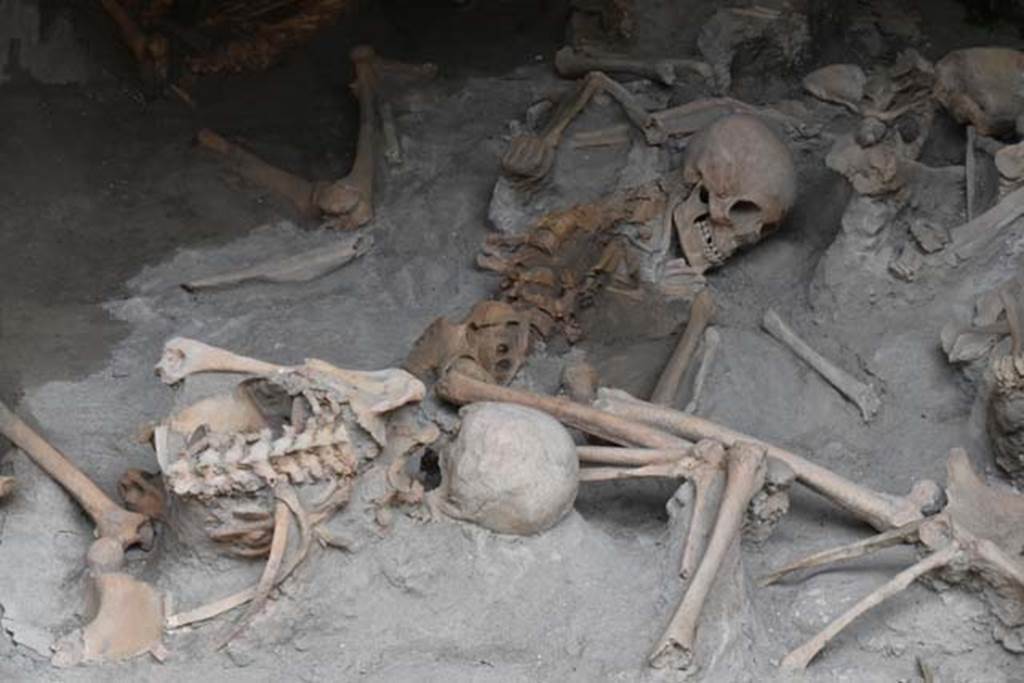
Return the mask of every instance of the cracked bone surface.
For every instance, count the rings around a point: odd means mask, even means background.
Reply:
[[[874,418],[881,406],[881,401],[872,385],[861,382],[813,349],[790,328],[773,309],[767,309],[762,320],[762,326],[770,335],[788,348],[798,357],[809,365],[842,394],[859,408],[863,419],[867,422]]]
[[[442,487],[431,493],[442,512],[456,519],[470,522],[499,533],[522,535],[536,534],[553,527],[572,509],[578,486],[579,463],[574,442],[565,427],[546,413],[518,405],[482,402],[466,406],[460,411],[461,425],[457,439],[440,453]]]
[[[745,512],[753,496],[763,485],[766,471],[765,450],[763,446],[737,441],[724,455],[726,466],[726,481],[714,526],[704,554],[666,630],[651,654],[650,663],[657,668],[687,669],[692,666],[695,642],[700,615],[729,547],[739,539]]]
[[[791,152],[777,134],[758,118],[742,113],[719,118],[696,134],[687,147],[683,168],[683,180],[691,189],[689,196],[676,207],[673,218],[685,258],[700,273],[721,265],[740,249],[754,245],[778,227],[793,204],[796,193],[796,173]]]
[[[147,547],[153,542],[154,532],[150,517],[120,507],[61,453],[0,402],[0,433],[9,439],[76,500],[96,525],[97,540],[90,545],[86,560],[89,589],[93,592],[95,609],[90,621],[58,642],[53,659],[57,666],[70,666],[81,662],[122,660],[159,649],[163,620],[163,608],[161,596],[150,586],[121,571],[125,562],[124,551],[131,546]]]
[[[757,443],[765,447],[770,458],[788,466],[801,483],[880,531],[886,531],[919,519],[937,509],[943,498],[941,488],[932,480],[921,480],[914,484],[910,493],[902,497],[878,492],[851,481],[790,451],[785,450],[702,418],[664,407],[645,402],[619,390],[601,389],[595,407],[635,422],[663,429],[687,439],[709,439],[719,441],[727,446],[739,442]]]

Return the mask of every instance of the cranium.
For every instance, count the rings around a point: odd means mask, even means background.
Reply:
[[[978,47],[951,52],[936,64],[937,79],[934,88],[934,96],[958,122],[973,125],[979,133],[989,136],[1004,135],[1013,131],[1016,118],[1024,112],[1024,52],[1000,47]]]
[[[700,272],[719,266],[739,249],[754,244],[779,225],[794,201],[796,190],[796,174],[791,153],[775,133],[757,118],[749,115],[731,115],[719,119],[697,133],[687,149],[683,171],[683,182],[693,187],[688,198],[674,209],[673,219],[685,257],[691,266]]]

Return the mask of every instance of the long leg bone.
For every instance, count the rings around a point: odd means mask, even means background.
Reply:
[[[952,563],[963,552],[958,544],[954,542],[925,558],[901,572],[888,582],[862,599],[812,638],[785,656],[780,665],[782,669],[799,670],[805,669],[812,659],[840,632],[860,615],[904,590],[914,581],[928,573]]]
[[[140,514],[121,508],[63,455],[0,402],[0,432],[31,458],[34,462],[67,491],[86,512],[95,524],[100,537],[114,539],[124,548],[135,545],[148,546],[154,538],[150,519]]]
[[[885,548],[906,543],[914,539],[923,520],[919,520],[898,528],[846,545],[825,550],[797,560],[759,579],[758,585],[764,587],[775,583],[791,573],[814,568],[840,561],[855,559]]]
[[[715,328],[711,327],[705,331],[703,345],[703,352],[694,382],[691,400],[683,410],[687,413],[694,413],[697,409],[701,394],[721,342],[721,336]]]
[[[757,443],[765,447],[770,457],[788,466],[801,483],[843,508],[881,532],[912,522],[937,509],[943,498],[942,489],[932,480],[922,480],[916,483],[909,494],[904,497],[891,496],[868,489],[798,455],[702,418],[641,401],[623,392],[601,389],[595,407],[637,422],[664,429],[685,438],[696,440],[707,439],[720,441],[727,446],[742,441]]]
[[[351,57],[357,71],[354,86],[360,109],[360,125],[354,162],[349,174],[336,182],[318,184],[314,191],[313,202],[325,214],[332,217],[330,224],[343,229],[355,229],[373,219],[373,193],[376,168],[376,77],[374,70],[377,57],[373,49],[367,46],[358,46],[352,50]]]
[[[877,413],[881,406],[881,400],[872,386],[861,382],[814,350],[791,329],[778,315],[773,309],[768,309],[763,316],[762,326],[769,334],[779,341],[815,370],[841,393],[858,406],[865,421],[870,421]]]
[[[670,60],[647,61],[634,59],[625,56],[611,55],[593,56],[566,46],[557,51],[554,60],[555,68],[559,75],[565,78],[578,78],[594,71],[614,73],[627,73],[663,83],[665,85],[672,85],[676,77],[674,65]]]
[[[178,337],[170,340],[165,344],[162,356],[155,369],[157,375],[165,384],[175,384],[189,375],[206,372],[217,372],[267,375],[283,370],[282,366],[239,355],[223,349],[190,339]]]
[[[625,445],[636,445],[650,448],[676,450],[689,448],[691,443],[661,431],[563,398],[546,396],[491,384],[474,379],[458,372],[449,372],[434,387],[441,397],[458,405],[486,401],[513,403],[541,410],[567,424],[604,439]]]
[[[370,235],[356,234],[340,241],[336,244],[317,248],[284,258],[277,258],[229,273],[192,280],[181,285],[185,290],[191,292],[203,290],[224,288],[250,282],[289,283],[306,282],[331,272],[363,255],[372,247],[373,239]]]
[[[661,405],[672,405],[675,401],[684,375],[696,351],[702,335],[714,316],[715,306],[709,290],[704,289],[697,296],[692,305],[689,319],[677,345],[663,371],[651,396],[650,402]]]
[[[690,479],[694,492],[691,515],[680,564],[679,577],[686,580],[693,576],[702,559],[710,537],[715,527],[716,513],[721,504],[726,478],[722,448],[718,442],[702,441],[694,448],[701,449],[700,457],[709,465],[695,470]]]
[[[197,140],[200,145],[222,156],[234,170],[249,181],[266,188],[290,201],[303,216],[311,216],[315,214],[315,207],[313,201],[314,185],[305,179],[273,166],[240,146],[231,142],[212,130],[202,128],[197,135]]]
[[[747,443],[738,443],[730,448],[726,456],[727,468],[726,483],[714,528],[706,551],[668,627],[653,651],[650,660],[653,667],[683,669],[691,665],[700,614],[729,547],[737,540],[741,530],[745,512],[753,495],[762,487],[765,476],[765,452],[763,447]]]

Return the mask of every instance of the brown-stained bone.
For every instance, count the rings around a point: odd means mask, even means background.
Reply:
[[[555,71],[564,78],[576,79],[594,71],[613,73],[625,73],[638,76],[672,86],[676,78],[675,66],[671,60],[646,61],[621,55],[604,54],[599,56],[580,50],[575,50],[569,46],[565,46],[556,52],[554,60]],[[704,65],[709,75],[711,70]]]
[[[276,258],[231,272],[192,280],[181,284],[182,288],[190,292],[226,288],[252,282],[264,282],[277,284],[307,282],[327,274],[335,270],[368,252],[373,244],[372,236],[365,234],[355,234],[340,240],[335,244],[323,246],[284,258]]]
[[[682,380],[696,351],[705,330],[714,317],[715,305],[709,289],[705,289],[697,295],[690,309],[690,316],[682,335],[663,371],[651,396],[650,402],[661,405],[671,405],[675,403]]]
[[[899,497],[874,491],[841,476],[796,454],[702,418],[639,400],[622,391],[601,389],[595,407],[639,423],[666,430],[683,438],[696,440],[710,439],[719,441],[727,446],[739,442],[758,443],[766,448],[769,458],[780,462],[790,468],[801,483],[880,531],[886,531],[919,519],[937,509],[942,499],[942,489],[932,480],[919,480],[907,496]]]
[[[627,446],[641,446],[649,448],[679,450],[688,448],[691,444],[685,440],[655,429],[564,398],[546,396],[511,388],[495,386],[457,372],[448,372],[434,388],[442,398],[458,405],[484,401],[514,403],[544,411],[566,424],[598,437]]]
[[[835,388],[859,408],[863,418],[867,422],[874,418],[881,406],[881,401],[872,385],[861,382],[813,349],[790,328],[773,309],[768,309],[763,316],[762,326],[769,334],[788,348],[798,357],[814,369]]]
[[[599,376],[595,367],[584,359],[576,359],[567,363],[562,372],[562,385],[566,393],[572,400],[585,405],[591,404],[596,397],[599,384]]]
[[[97,539],[89,548],[86,560],[90,588],[95,592],[97,609],[88,624],[59,641],[53,660],[57,666],[69,666],[84,661],[119,660],[162,649],[163,604],[160,595],[150,586],[122,572],[125,549],[132,546],[147,548],[152,544],[154,532],[151,519],[142,514],[121,508],[64,456],[0,402],[0,433],[9,439],[74,498],[95,523]]]
[[[650,661],[655,668],[687,669],[691,666],[700,614],[727,552],[732,544],[738,541],[747,507],[754,495],[763,486],[766,469],[766,455],[764,447],[756,444],[738,442],[731,446],[724,455],[727,470],[725,487],[707,549],[695,572],[677,609],[664,633],[651,654]]]
[[[164,490],[159,473],[153,473],[133,468],[125,471],[118,482],[118,492],[127,509],[145,516],[151,519],[162,519],[164,515]]]

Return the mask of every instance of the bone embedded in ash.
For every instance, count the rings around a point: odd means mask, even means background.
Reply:
[[[682,335],[663,371],[651,396],[651,402],[662,405],[671,405],[676,401],[683,378],[690,364],[705,330],[714,316],[715,306],[710,290],[705,289],[698,294],[691,307],[690,316]]]
[[[770,458],[781,463],[790,469],[801,483],[880,531],[899,527],[933,513],[940,508],[943,500],[943,491],[935,482],[926,479],[918,481],[907,496],[896,496],[875,491],[848,479],[797,454],[769,444],[706,419],[640,400],[622,391],[601,388],[594,406],[606,412],[692,440],[711,439],[727,445],[743,441],[760,444],[766,448]]]
[[[871,385],[861,382],[814,350],[791,329],[772,308],[765,312],[761,325],[769,334],[788,348],[798,357],[809,365],[860,409],[863,418],[867,423],[876,416],[881,406],[881,401],[876,391]]]
[[[651,654],[650,663],[656,668],[688,669],[693,665],[694,648],[701,612],[727,552],[741,532],[745,511],[754,495],[763,485],[766,471],[766,455],[763,446],[747,443],[736,443],[726,453],[726,481],[718,512],[707,548],[680,603],[667,628]]]
[[[291,202],[302,216],[310,216],[315,213],[313,202],[314,185],[305,179],[273,166],[240,146],[233,143],[210,129],[201,129],[197,135],[197,140],[201,146],[220,155],[233,170],[248,180],[283,197]]]
[[[721,334],[713,327],[709,327],[704,334],[702,357],[694,381],[691,399],[685,408],[683,412],[692,414],[697,411],[704,386],[710,373],[721,342]]]
[[[320,246],[304,252],[283,258],[276,258],[228,273],[192,280],[181,285],[186,291],[193,292],[205,290],[226,288],[252,282],[263,282],[277,284],[307,282],[332,272],[368,252],[373,244],[373,236],[360,234],[347,237],[332,245]]]
[[[1005,228],[1024,215],[1024,186],[1002,197],[996,205],[967,222],[951,231],[952,239],[956,254],[963,259],[968,259],[978,254],[987,246],[998,238]]]
[[[2,476],[0,479],[0,500],[5,498],[15,490],[16,481],[14,477],[6,476]]]
[[[554,60],[555,68],[559,75],[565,78],[580,78],[593,71],[627,73],[659,82],[665,85],[672,85],[676,78],[675,68],[670,60],[662,60],[650,62],[617,55],[592,56],[567,46],[557,51]]]
[[[155,368],[156,375],[166,384],[174,384],[193,374],[208,372],[217,372],[264,375],[272,374],[284,368],[280,366],[244,356],[188,338],[178,337],[171,339],[165,344],[161,358]]]

